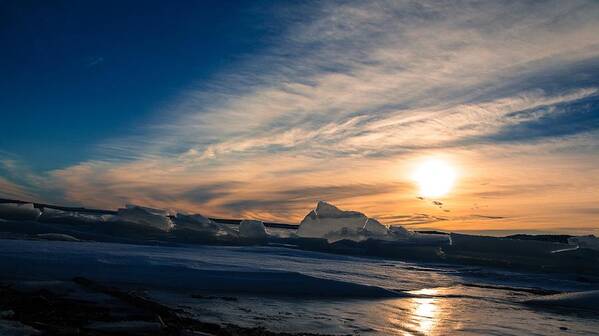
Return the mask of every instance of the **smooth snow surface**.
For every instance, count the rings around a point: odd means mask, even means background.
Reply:
[[[33,204],[29,203],[24,204],[10,203],[4,203],[0,205],[0,218],[4,219],[13,220],[35,220],[39,217],[41,213],[39,209],[35,208]]]
[[[240,237],[254,239],[262,239],[267,237],[268,235],[266,231],[265,227],[262,221],[252,220],[243,220],[240,224],[239,229],[239,233]]]

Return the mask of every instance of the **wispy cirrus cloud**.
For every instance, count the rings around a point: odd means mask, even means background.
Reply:
[[[493,134],[501,127],[495,123],[518,124],[517,120],[507,114],[540,106],[548,106],[575,101],[596,94],[597,82],[587,81],[562,86],[539,82],[539,77],[551,78],[564,67],[596,58],[599,48],[595,31],[596,11],[592,3],[579,2],[543,4],[466,4],[459,6],[441,3],[426,5],[409,2],[366,4],[331,4],[309,11],[308,20],[290,20],[290,30],[268,54],[258,56],[223,76],[212,85],[185,94],[166,115],[172,118],[152,129],[153,139],[140,142],[144,156],[186,153],[188,157],[207,159],[227,153],[260,152],[294,149],[306,152],[345,153],[356,145],[375,143],[381,148],[380,138],[395,140],[386,147],[438,146],[446,141],[468,136],[467,128],[477,126],[479,134]],[[599,72],[597,63],[584,69],[586,76]],[[517,13],[535,12],[532,16]],[[117,142],[118,149],[127,147]],[[368,148],[357,148],[363,153]]]
[[[30,199],[30,200],[34,199],[31,193],[25,190],[19,185],[12,182],[0,176],[0,189],[2,192],[0,197],[6,197],[14,199]]]
[[[415,157],[440,153],[483,161],[513,155],[533,157],[568,146],[573,149],[599,143],[596,109],[599,96],[599,6],[592,1],[503,3],[497,2],[329,2],[316,6],[300,6],[282,14],[288,28],[262,54],[249,56],[231,70],[184,93],[145,126],[123,137],[100,143],[97,159],[48,173],[52,181],[63,190],[66,199],[87,204],[113,207],[128,201],[219,214],[296,221],[315,199],[322,198],[360,207],[382,217],[420,211],[407,184],[406,175],[393,172],[404,170]],[[515,177],[507,183],[522,183]]]
[[[52,190],[52,182],[34,172],[15,155],[7,152],[0,151],[2,158],[0,158],[0,197],[4,197],[13,199],[34,200],[41,198],[41,192]]]

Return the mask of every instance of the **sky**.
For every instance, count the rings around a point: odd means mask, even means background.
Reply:
[[[297,223],[322,199],[346,209],[362,211],[388,225],[461,231],[599,233],[599,1],[566,1],[230,1],[82,1],[1,1],[0,11],[0,197],[114,209],[129,203],[214,216]],[[413,177],[424,161],[442,161],[455,172],[456,179],[448,194],[423,198]]]

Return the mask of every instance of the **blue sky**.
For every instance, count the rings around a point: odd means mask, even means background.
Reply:
[[[0,125],[0,189],[5,196],[111,208],[131,203],[224,216],[297,222],[319,198],[365,212],[389,223],[465,229],[596,230],[599,190],[599,111],[599,3],[592,1],[457,1],[206,2],[56,2],[50,3],[2,2],[0,36],[5,51],[0,56],[0,109],[4,121]],[[442,201],[448,206],[443,210],[417,199],[417,187],[409,178],[416,166],[428,158],[440,158],[460,172],[455,188]]]
[[[20,154],[36,170],[57,169],[93,156],[93,145],[101,140],[126,133],[147,121],[156,110],[190,85],[205,81],[232,64],[264,47],[274,30],[261,22],[269,18],[256,7],[250,7],[248,2],[228,2],[212,1],[171,3],[162,1],[149,1],[140,6],[139,2],[101,1],[55,1],[51,2],[5,1],[2,5],[2,26],[0,30],[3,51],[0,57],[0,109],[5,120],[0,126],[3,137],[0,147]]]

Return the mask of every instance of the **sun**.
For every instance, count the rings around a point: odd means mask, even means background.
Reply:
[[[420,191],[420,196],[425,197],[440,197],[449,193],[453,187],[456,179],[456,170],[447,162],[440,159],[432,159],[432,158],[424,161],[419,165],[416,168],[413,173],[412,178],[419,187]]]

